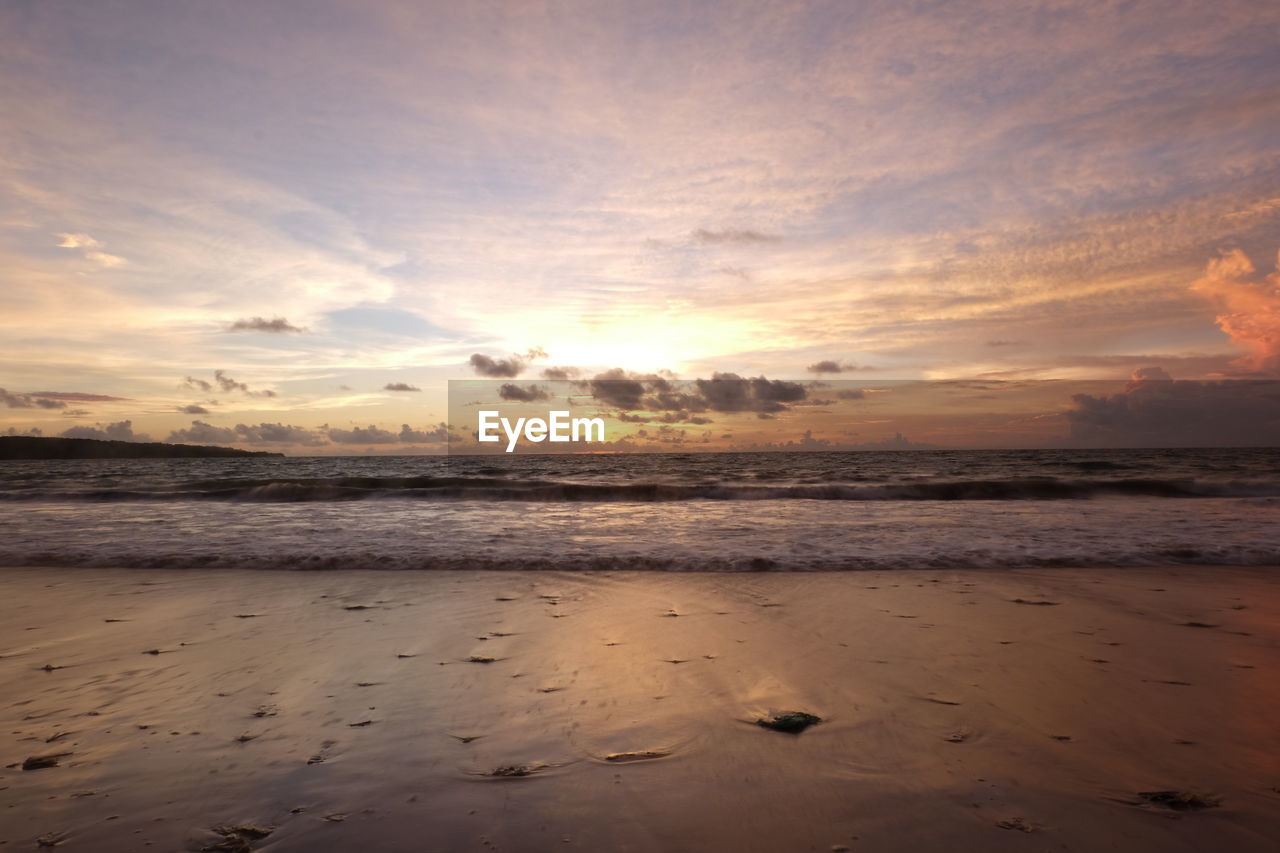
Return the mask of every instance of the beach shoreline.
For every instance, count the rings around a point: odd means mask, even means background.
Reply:
[[[0,775],[0,844],[30,850],[42,839],[68,850],[621,850],[1271,850],[1280,816],[1280,736],[1272,723],[1280,698],[1280,576],[1275,568],[1167,568],[762,573],[166,570],[162,569],[1,569],[0,638],[5,759]],[[805,711],[823,720],[799,735],[768,731],[754,721],[782,711]],[[23,770],[24,760],[47,757],[56,764]],[[1192,801],[1152,795],[1167,791],[1193,794]]]

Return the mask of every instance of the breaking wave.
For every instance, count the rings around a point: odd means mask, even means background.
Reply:
[[[883,483],[811,483],[767,485],[715,482],[686,484],[665,482],[591,483],[473,477],[341,477],[304,479],[248,479],[197,481],[158,488],[21,488],[0,492],[0,500],[17,501],[63,500],[108,502],[196,500],[282,503],[354,501],[369,499],[443,501],[532,502],[536,503],[803,500],[830,501],[956,501],[1075,500],[1108,497],[1177,498],[1251,498],[1280,497],[1280,482],[1269,480],[1230,480],[1139,478],[1111,479],[1070,479],[1047,477],[998,479],[962,479]]]

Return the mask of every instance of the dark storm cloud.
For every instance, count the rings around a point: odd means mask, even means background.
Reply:
[[[283,317],[275,317],[270,320],[257,316],[251,318],[237,320],[229,327],[228,331],[236,332],[240,331],[257,332],[273,334],[299,334],[307,332],[306,328],[296,326],[291,324]]]
[[[511,383],[503,383],[499,389],[499,396],[502,400],[512,402],[532,402],[549,399],[549,395],[545,389],[535,384],[524,387]]]
[[[1073,408],[1064,413],[1070,427],[1070,436],[1074,443],[1090,446],[1155,447],[1203,446],[1275,446],[1280,432],[1280,380],[1172,381],[1162,369],[1141,369],[1120,393],[1105,395],[1073,394]]]

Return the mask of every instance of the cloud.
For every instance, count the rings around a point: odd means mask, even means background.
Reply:
[[[86,234],[78,233],[62,233],[57,235],[60,239],[58,246],[64,248],[97,248],[102,245],[99,241]]]
[[[525,388],[512,383],[505,383],[499,387],[499,397],[503,400],[513,402],[532,402],[549,399],[549,394],[545,389],[535,384],[531,384]]]
[[[523,354],[516,354],[504,359],[496,359],[480,353],[475,353],[470,356],[469,363],[478,375],[494,378],[516,378],[527,368],[529,362],[537,359],[546,357],[546,352],[540,348],[535,347]]]
[[[780,241],[780,237],[752,230],[730,229],[715,231],[699,228],[690,233],[690,240],[697,243],[713,245],[720,244],[754,244],[775,242]]]
[[[840,362],[833,360],[822,360],[807,366],[806,371],[819,374],[835,374],[868,370],[874,369],[869,367],[860,366],[852,362]]]
[[[803,400],[807,395],[807,389],[799,383],[782,380],[768,380],[763,376],[747,379],[732,373],[714,373],[711,379],[697,379],[694,383],[712,410],[722,412],[755,412],[768,414],[787,410],[787,403]]]
[[[277,396],[276,392],[268,389],[252,391],[246,383],[238,381],[227,375],[224,370],[219,369],[214,372],[214,383],[190,376],[185,376],[182,385],[187,388],[207,392],[213,391],[215,385],[224,393],[238,391],[248,396],[255,397],[273,398]]]
[[[557,367],[548,367],[543,370],[541,374],[544,379],[551,380],[571,380],[577,378],[581,372],[578,368],[569,366],[559,366]]]
[[[308,329],[290,324],[284,317],[275,317],[269,320],[259,316],[255,316],[250,318],[237,320],[229,327],[227,331],[245,331],[275,334],[297,334],[306,333]]]
[[[52,395],[44,394],[12,393],[0,387],[0,402],[11,408],[31,408],[56,409],[64,409],[67,404],[64,400],[51,398]]]
[[[208,414],[209,410],[197,404],[189,404],[179,408],[178,411],[185,414],[199,415]]]
[[[234,429],[218,427],[195,419],[188,428],[172,431],[166,440],[170,443],[201,444],[228,444],[237,442],[242,438]]]
[[[401,382],[393,382],[385,385],[383,390],[395,392],[421,392],[420,388]]]
[[[1280,431],[1280,380],[1174,381],[1160,368],[1141,369],[1118,393],[1102,395],[1076,394],[1072,396],[1073,407],[1065,412],[1072,442],[1084,446],[1150,447],[1273,446]]]
[[[93,426],[80,426],[72,427],[59,434],[63,437],[136,442],[152,442],[151,436],[133,432],[131,420],[124,420],[104,425],[99,423]]]
[[[412,444],[440,444],[447,443],[450,437],[447,424],[442,422],[435,427],[428,431],[414,430],[407,424],[403,424],[397,438],[401,443]]]
[[[57,244],[60,248],[83,249],[83,257],[104,267],[114,267],[126,263],[126,259],[99,250],[104,244],[88,235],[81,233],[61,233],[57,235],[61,240]]]
[[[366,427],[357,427],[347,430],[332,428],[327,431],[328,438],[338,444],[365,444],[369,445],[382,444],[392,444],[400,441],[398,434],[370,425]]]
[[[319,431],[307,427],[264,422],[257,425],[236,424],[235,430],[247,444],[297,444],[313,446],[325,444],[325,436]]]
[[[238,424],[233,428],[218,427],[198,420],[192,422],[189,428],[172,431],[166,441],[173,443],[224,444],[241,443],[255,445],[292,444],[315,446],[326,444],[329,440],[322,430],[279,423],[261,423],[256,425]]]
[[[1135,369],[1132,375],[1132,383],[1139,383],[1149,381],[1172,381],[1172,377],[1164,368],[1157,366],[1149,366]]]
[[[1219,308],[1216,323],[1231,339],[1232,343],[1245,350],[1247,354],[1233,362],[1241,370],[1280,374],[1280,269],[1264,276],[1260,275],[1249,257],[1240,249],[1233,249],[1208,262],[1203,276],[1192,285],[1193,290],[1205,295]]]
[[[0,387],[0,402],[12,409],[67,409],[67,401],[106,401],[123,400],[123,397],[109,397],[104,394],[82,394],[53,391],[34,391],[30,393],[15,393]]]
[[[78,392],[67,392],[37,391],[31,392],[31,396],[73,402],[116,402],[125,401],[129,398],[108,395]]]
[[[614,368],[599,374],[585,382],[585,386],[596,400],[623,410],[639,409],[645,392],[645,385],[638,379],[619,368]]]

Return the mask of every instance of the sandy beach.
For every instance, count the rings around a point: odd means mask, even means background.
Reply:
[[[763,574],[178,571],[6,569],[0,616],[4,769],[0,771],[0,842],[6,849],[137,850],[602,851],[1063,850],[1086,851],[1273,850],[1280,823],[1280,680],[1280,586],[1272,569],[1171,569]],[[822,718],[799,735],[766,730],[755,721],[790,710]]]

